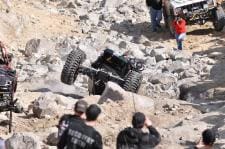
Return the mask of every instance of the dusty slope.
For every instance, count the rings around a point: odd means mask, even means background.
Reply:
[[[56,12],[56,3],[49,3],[46,5],[40,4],[40,1],[29,1],[23,0],[19,1],[15,0],[16,1],[12,1],[12,6],[10,10],[9,14],[5,13],[4,9],[2,10],[0,24],[1,24],[1,38],[5,43],[9,44],[14,43],[18,46],[24,46],[27,41],[32,38],[48,38],[62,36],[82,36],[80,29],[77,22],[78,18],[73,15],[61,15]],[[192,52],[195,51],[202,51],[206,50],[220,46],[224,46],[224,42],[225,38],[224,32],[218,32],[214,31],[211,22],[201,26],[197,25],[192,26],[188,26],[188,35],[185,44],[185,49]],[[165,29],[158,33],[151,33],[148,25],[147,20],[141,24],[136,25],[137,28],[141,28],[146,33],[142,34],[147,37],[151,41],[160,41],[165,44],[171,47],[176,47],[175,40],[167,33]],[[11,25],[10,23],[4,21],[4,17],[10,17],[12,21]],[[15,17],[23,24],[17,26],[15,23],[16,21]],[[18,32],[18,26],[21,28]],[[14,14],[18,15],[19,16],[14,16]],[[2,6],[5,8],[5,5]]]
[[[24,0],[14,0],[12,3],[12,7],[9,13],[1,12],[0,15],[1,18],[0,23],[0,37],[9,47],[13,47],[15,49],[22,47],[24,48],[26,41],[32,38],[49,38],[61,36],[83,36],[78,25],[74,16],[68,16],[57,14],[55,12],[55,7],[56,3],[50,3],[45,7],[35,0],[26,1]],[[114,148],[116,134],[119,130],[129,125],[132,112],[134,111],[132,103],[125,103],[114,103],[104,104],[102,107],[106,116],[101,119],[97,127],[103,133],[105,146],[106,144],[108,148]],[[220,33],[214,31],[210,23],[203,26],[194,26],[188,27],[188,36],[185,45],[186,50],[192,52],[218,48],[223,50],[225,38],[224,31]],[[147,110],[144,112],[153,119],[155,125],[159,127],[162,133],[168,129],[173,129],[173,126],[186,119],[190,119],[198,115],[201,112],[190,106],[181,106],[175,111],[167,111],[162,107],[167,102],[173,104],[176,102],[161,97],[161,99],[156,99],[156,109],[158,110],[153,113]],[[14,130],[17,131],[31,131],[36,133],[41,136],[47,135],[46,132],[50,127],[54,127],[58,120],[58,119],[41,120],[31,117],[25,117],[22,115],[15,115]],[[160,33],[151,33],[148,27],[148,23],[145,23],[136,25],[137,28],[142,28],[146,32],[142,35],[145,36],[151,41],[160,41],[164,44],[170,47],[176,47],[175,40],[167,33],[162,32]],[[36,93],[24,92],[24,88],[21,86],[17,94],[26,106],[37,97],[42,93]],[[178,135],[171,142],[166,139],[168,138],[163,138],[163,144],[158,148],[163,148],[179,140]],[[1,126],[0,129],[2,135],[6,134],[7,130],[5,126]],[[170,149],[183,148],[182,145],[174,144]],[[198,126],[197,136],[199,138],[201,126]],[[12,21],[11,22],[7,22],[3,19],[10,17]],[[116,114],[115,111],[121,111]],[[186,125],[180,129],[186,128]],[[20,30],[17,30],[19,25]],[[19,19],[22,22],[18,22]],[[190,129],[186,129],[188,132]]]
[[[0,31],[1,29],[1,39],[10,46],[13,42],[16,46],[20,46],[24,47],[25,43],[30,39],[35,38],[47,38],[63,36],[70,36],[79,35],[79,28],[74,20],[78,19],[73,16],[67,16],[58,14],[56,9],[54,5],[52,4],[47,5],[46,7],[38,1],[28,1],[23,0],[19,1],[12,1],[12,6],[9,13],[1,12],[1,23],[0,21],[1,26]],[[7,18],[10,17],[11,22],[6,22],[3,18]],[[18,22],[18,25],[14,24]]]

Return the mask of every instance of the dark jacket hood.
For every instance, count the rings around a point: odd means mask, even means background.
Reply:
[[[125,141],[129,144],[138,144],[139,140],[139,130],[138,130],[134,128],[128,127],[130,128],[126,128],[124,131],[124,141]]]

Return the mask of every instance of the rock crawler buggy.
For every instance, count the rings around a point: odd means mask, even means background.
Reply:
[[[10,111],[9,124],[9,132],[11,132],[12,122],[12,112],[14,112],[19,113],[23,111],[23,108],[17,104],[17,100],[18,99],[14,100],[14,93],[16,92],[17,84],[17,76],[16,71],[11,68],[10,65],[10,64],[12,56],[13,55],[7,54],[5,47],[0,41],[0,50],[1,54],[0,59],[0,112]]]
[[[115,54],[113,50],[109,49],[105,49],[103,52],[91,66],[89,69],[89,67],[85,67],[81,65],[84,60],[85,60],[86,56],[84,52],[80,50],[74,50],[69,54],[67,58],[61,74],[61,81],[66,84],[70,85],[73,84],[76,79],[78,74],[88,75],[89,79],[88,88],[90,94],[102,94],[105,88],[106,82],[110,81],[114,82],[118,84],[127,91],[133,92],[137,92],[140,86],[142,80],[142,76],[141,72],[143,69],[143,61],[133,58],[129,58],[125,55],[119,55]]]

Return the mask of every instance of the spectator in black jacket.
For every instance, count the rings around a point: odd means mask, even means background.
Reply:
[[[93,127],[95,124],[98,117],[101,112],[101,110],[97,105],[93,104],[89,106],[86,111],[86,121],[85,123],[81,123],[75,122],[77,123],[71,123],[68,127],[64,132],[60,139],[60,140],[57,146],[58,148],[59,149],[64,149],[66,146],[66,149],[102,149],[103,147],[102,142],[102,138],[99,132],[94,129]]]
[[[154,32],[158,31],[156,30],[160,28],[161,28],[160,21],[161,23],[162,17],[162,4],[163,4],[162,0],[146,0],[146,4],[149,9],[150,13],[151,20],[152,30]]]
[[[133,127],[134,128],[130,127],[126,128],[119,133],[117,137],[117,149],[148,149],[153,148],[157,145],[158,145],[161,140],[160,134],[158,132],[152,125],[152,123],[143,113],[139,112],[138,112],[133,115],[132,123]],[[145,127],[144,126],[148,127],[149,133],[146,133],[141,130]]]
[[[70,123],[75,122],[81,123],[84,122],[85,117],[85,113],[88,105],[86,101],[82,100],[80,100],[76,102],[74,108],[74,114],[66,114],[61,117],[59,121],[58,128],[58,137],[60,138],[65,130],[66,130]]]

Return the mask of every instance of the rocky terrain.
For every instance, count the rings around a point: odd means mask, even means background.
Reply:
[[[102,0],[13,0],[8,6],[1,0],[0,23],[0,38],[5,44],[10,52],[14,54],[13,65],[18,73],[18,85],[16,96],[25,109],[29,110],[29,114],[13,114],[13,133],[9,134],[7,127],[7,113],[0,113],[0,132],[2,138],[7,139],[6,143],[10,149],[55,149],[57,130],[56,126],[60,116],[66,113],[72,113],[73,106],[76,101],[83,98],[89,103],[99,103],[99,100],[104,99],[100,106],[103,112],[96,127],[103,134],[104,149],[115,149],[116,136],[120,130],[130,125],[133,112],[140,111],[148,115],[161,134],[162,142],[156,148],[161,149],[180,149],[190,147],[199,139],[203,130],[207,128],[214,128],[217,132],[216,149],[225,148],[225,125],[224,121],[225,103],[224,99],[225,71],[225,29],[221,32],[215,32],[211,23],[203,25],[188,26],[188,34],[185,44],[185,51],[175,51],[176,44],[174,40],[164,28],[158,33],[150,32],[149,14],[144,2],[140,0],[116,0],[112,1]],[[87,58],[83,65],[89,66],[105,48],[110,48],[119,53],[129,51],[130,55],[145,60],[145,66],[143,82],[138,94],[132,95],[113,83],[109,83],[103,96],[89,96],[87,88],[88,80],[87,76],[79,76],[73,85],[69,86],[60,82],[60,75],[67,56],[72,50],[81,49],[86,53]],[[108,89],[118,91],[121,96],[111,97]]]

